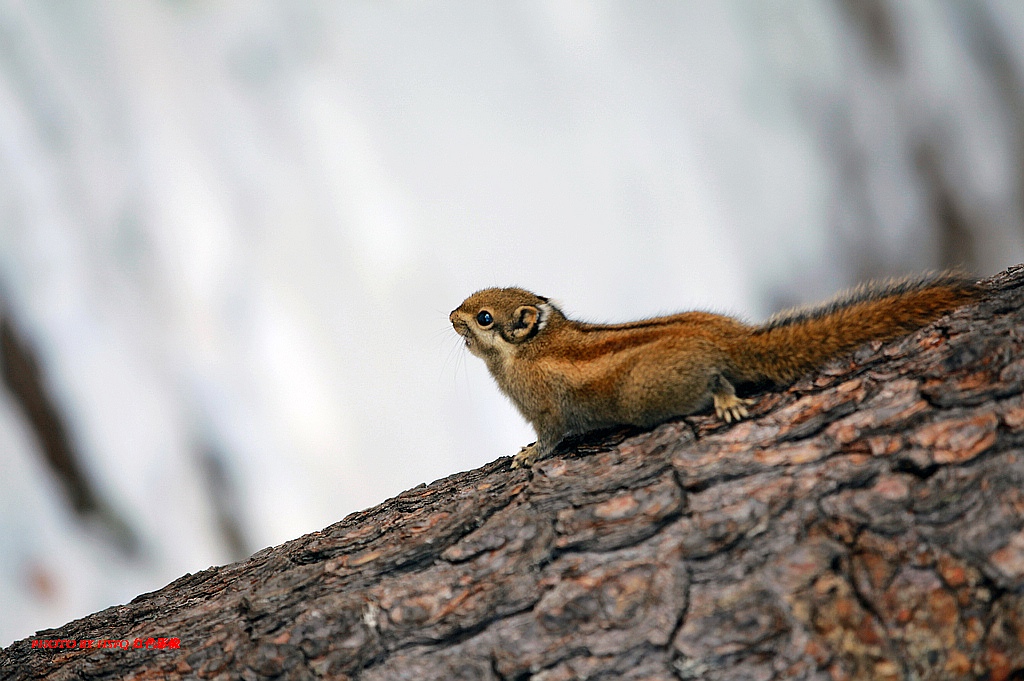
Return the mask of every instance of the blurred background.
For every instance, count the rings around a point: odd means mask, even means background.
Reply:
[[[316,2],[281,0],[88,2],[0,1],[0,612],[0,645],[160,587],[177,577],[316,530],[410,487],[516,452],[533,434],[493,386],[481,362],[466,353],[448,325],[447,313],[479,287],[517,284],[557,299],[572,316],[612,322],[689,308],[715,309],[757,319],[784,305],[815,301],[861,279],[959,265],[986,276],[1024,259],[1024,8],[1017,0],[822,0],[814,2]]]

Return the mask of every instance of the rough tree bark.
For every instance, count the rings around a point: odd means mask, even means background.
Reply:
[[[39,649],[27,638],[0,653],[2,678],[114,678],[463,679],[892,679],[1024,679],[1024,265],[995,277],[993,296],[900,341],[867,347],[780,392],[759,394],[750,420],[729,427],[706,415],[672,421],[649,432],[616,432],[568,444],[530,471],[510,470],[506,459],[411,490],[316,533],[261,551],[245,561],[182,577],[164,588],[34,637],[51,640],[180,638],[179,649]]]

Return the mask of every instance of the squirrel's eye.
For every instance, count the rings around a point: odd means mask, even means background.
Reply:
[[[493,318],[491,313],[486,310],[480,311],[476,317],[476,320],[481,327],[485,327],[490,326],[493,322]]]

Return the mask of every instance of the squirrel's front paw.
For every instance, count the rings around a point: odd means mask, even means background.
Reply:
[[[727,423],[731,423],[733,420],[737,421],[749,415],[746,406],[753,403],[753,400],[740,398],[733,394],[714,394],[713,397],[716,414]]]
[[[511,465],[511,469],[522,468],[530,468],[537,461],[541,453],[540,447],[535,442],[533,444],[522,447],[520,451],[514,456]]]

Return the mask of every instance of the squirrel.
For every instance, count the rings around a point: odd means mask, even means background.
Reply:
[[[520,288],[488,288],[472,294],[448,317],[472,354],[482,358],[499,387],[536,431],[538,441],[525,447],[513,458],[512,468],[527,467],[552,453],[563,437],[618,425],[651,427],[669,419],[698,412],[713,404],[716,415],[727,423],[744,418],[752,401],[737,396],[735,385],[783,386],[825,362],[870,340],[887,341],[922,327],[983,293],[983,286],[954,271],[897,280],[868,283],[843,293],[823,305],[780,312],[758,326],[725,315],[694,311],[618,324],[597,324],[571,320],[549,299]]]

